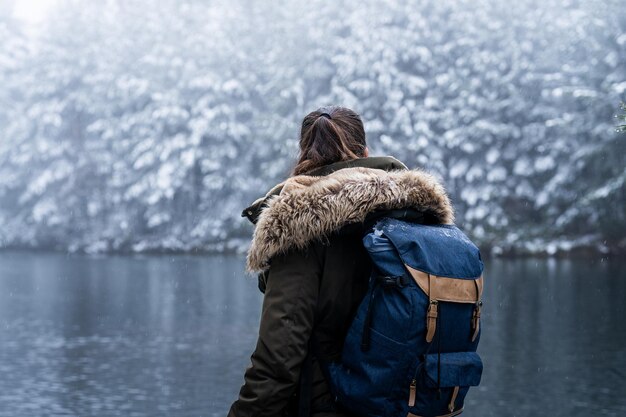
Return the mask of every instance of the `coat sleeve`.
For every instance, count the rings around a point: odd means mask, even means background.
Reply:
[[[299,379],[300,369],[308,350],[308,342],[312,331],[321,275],[320,258],[314,245],[303,251],[291,251],[272,260],[266,285],[257,344],[254,352],[251,357],[251,366],[247,368],[238,399],[231,407],[228,417],[247,417],[278,416],[283,414],[290,398],[295,391]]]

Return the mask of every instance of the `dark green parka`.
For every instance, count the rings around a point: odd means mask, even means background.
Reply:
[[[420,170],[409,170],[399,161],[390,157],[371,157],[336,163],[315,170],[307,174],[293,177],[275,187],[243,212],[256,226],[247,261],[248,270],[259,272],[259,288],[265,292],[258,340],[237,401],[231,407],[228,417],[297,416],[297,393],[302,366],[308,352],[313,331],[319,348],[326,360],[339,360],[342,344],[353,316],[367,288],[371,265],[361,241],[365,225],[379,215],[388,215],[431,223],[452,223],[453,217],[452,208],[443,187],[430,175]],[[334,401],[317,360],[312,358],[311,412],[313,416],[335,416],[348,415],[338,410],[327,411]]]

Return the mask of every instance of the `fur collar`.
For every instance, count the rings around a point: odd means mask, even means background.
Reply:
[[[311,242],[317,239],[323,239],[346,224],[363,222],[368,214],[375,210],[400,209],[410,208],[429,213],[440,223],[449,224],[454,220],[453,209],[444,188],[432,175],[420,170],[385,171],[380,169],[355,167],[341,169],[323,177],[303,175],[292,177],[281,184],[282,188],[279,194],[269,196],[259,217],[247,258],[247,271],[263,271],[269,267],[269,259],[292,248],[303,249]]]

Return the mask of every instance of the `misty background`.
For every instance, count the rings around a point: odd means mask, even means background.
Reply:
[[[331,1],[160,1],[0,0],[0,248],[50,248],[73,252],[214,251],[245,251],[252,229],[239,215],[243,208],[289,174],[296,158],[299,124],[306,113],[329,103],[350,107],[362,115],[372,155],[394,155],[412,168],[423,167],[442,178],[455,204],[458,224],[488,253],[561,253],[573,251],[623,253],[626,249],[626,139],[615,131],[619,102],[626,99],[626,9],[620,0],[562,0]]]

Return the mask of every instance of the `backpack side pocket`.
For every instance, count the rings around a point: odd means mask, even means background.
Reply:
[[[415,375],[409,386],[409,412],[415,415],[427,417],[446,416],[453,416],[461,413],[463,409],[464,399],[471,386],[477,386],[480,382],[483,366],[479,355],[475,352],[455,352],[451,353],[431,354],[424,355],[423,360],[419,362],[416,368]]]

